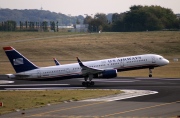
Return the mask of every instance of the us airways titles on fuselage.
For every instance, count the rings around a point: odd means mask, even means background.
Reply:
[[[128,57],[124,58],[110,59],[107,61],[110,63],[117,62],[128,61],[141,60],[141,56],[136,56],[138,57],[134,56],[136,57]]]

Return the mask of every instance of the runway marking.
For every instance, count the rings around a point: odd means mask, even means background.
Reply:
[[[118,115],[126,113],[133,112],[141,110],[144,110],[152,108],[159,107],[167,105],[176,104],[174,103],[179,103],[180,101],[177,101],[173,102],[167,103],[155,105],[147,107],[139,108],[131,110],[124,111],[111,114],[108,114],[104,116],[100,116],[103,117],[111,117],[115,115]]]
[[[50,113],[63,111],[68,110],[80,108],[89,106],[101,104],[110,102],[111,101],[115,101],[113,100],[108,100],[104,101],[103,100],[99,101],[96,101],[96,103],[93,103],[79,106],[66,108],[62,109],[49,111],[42,113],[37,114],[29,116],[26,117],[40,116],[44,116],[45,114],[49,114]],[[122,99],[126,99],[129,98],[134,97],[136,96],[132,96],[130,97],[131,96],[128,97],[126,96],[127,97]],[[130,92],[131,91],[134,91],[132,90],[125,90]],[[151,93],[151,94],[155,94],[156,92],[153,91],[155,93]],[[138,90],[134,90],[135,91],[140,91]],[[152,91],[149,91],[149,92],[153,92]],[[143,91],[143,90],[139,90],[141,91]],[[116,98],[115,100],[117,100]],[[145,96],[145,93],[144,94]],[[146,94],[147,96],[147,93]]]
[[[168,80],[169,81],[174,80],[177,81],[175,80],[180,81],[180,79],[160,79],[163,80]]]
[[[21,84],[17,85],[0,85],[0,87],[11,87],[15,86],[13,87],[18,86],[19,88],[19,86],[23,87],[23,86],[27,87],[28,86],[46,86],[57,85],[62,86],[71,85],[69,84]]]
[[[168,81],[175,80],[180,81],[180,79],[178,78],[171,78],[173,79],[169,78],[136,78],[134,79],[143,80],[168,80],[166,81],[170,80]]]
[[[142,80],[138,80],[126,79],[95,79],[92,81],[97,82],[116,82],[114,83],[121,82],[135,82],[140,81]],[[81,80],[79,81],[83,81],[85,80]]]
[[[41,113],[28,116],[24,116],[27,117],[29,117],[38,116],[36,117],[40,116],[44,116],[43,115],[55,112],[58,112],[67,110],[80,108],[89,106],[101,104],[106,103],[108,102],[103,102],[105,101],[101,102],[100,102],[89,104],[78,106],[67,108],[56,110],[54,110],[46,112]]]
[[[2,80],[0,80],[0,84],[5,84],[14,83],[14,81]]]
[[[122,81],[121,80],[117,81],[105,80],[106,81],[100,80],[94,80],[94,82],[109,82],[107,83],[112,82],[116,82],[114,83],[121,82],[135,82],[139,81],[141,80],[137,80],[125,81],[122,80]]]
[[[126,93],[123,93],[115,95],[103,97],[93,99],[89,99],[80,101],[78,102],[82,102],[97,101],[114,101],[126,99],[131,98],[143,96],[148,95],[155,94],[159,93],[157,91],[143,90],[120,90]]]
[[[42,88],[5,88],[5,90],[53,90],[66,89],[85,89],[85,87],[52,87],[44,88],[40,87]]]

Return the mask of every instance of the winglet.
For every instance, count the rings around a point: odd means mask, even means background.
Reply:
[[[56,60],[58,59],[54,58],[53,59],[56,65],[60,65],[60,63]]]
[[[81,61],[78,57],[76,57],[78,62],[80,66],[80,67],[84,67],[83,63]]]

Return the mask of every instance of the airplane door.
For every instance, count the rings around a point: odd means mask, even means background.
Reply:
[[[120,67],[124,67],[124,61],[121,61],[120,63]]]
[[[39,69],[37,72],[37,77],[40,78],[41,77],[41,73]]]
[[[152,57],[152,63],[156,63],[155,57]]]

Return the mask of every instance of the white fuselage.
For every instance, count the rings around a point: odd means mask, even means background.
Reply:
[[[122,71],[139,69],[148,68],[152,68],[156,67],[163,66],[169,63],[169,61],[161,56],[160,55],[152,54],[146,54],[144,55],[140,55],[124,57],[115,58],[100,60],[95,61],[91,61],[83,62],[83,63],[85,66],[97,69],[102,69],[106,70],[111,69],[115,69],[118,71]],[[82,73],[80,65],[77,63],[71,63],[73,64],[68,64],[57,66],[42,67],[37,69],[32,70],[14,74],[17,75],[27,75],[27,77],[24,76],[19,79],[41,79],[53,78],[76,77],[81,77],[82,75]]]

